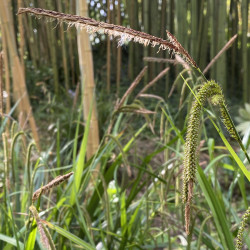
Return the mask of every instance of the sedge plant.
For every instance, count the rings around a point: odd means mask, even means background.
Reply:
[[[157,46],[163,50],[167,50],[171,53],[179,55],[200,74],[203,80],[203,84],[199,89],[197,93],[192,92],[195,98],[192,105],[188,118],[187,134],[184,149],[184,160],[182,198],[185,208],[186,233],[189,234],[190,220],[192,204],[193,191],[196,181],[197,163],[198,155],[197,155],[199,140],[199,133],[201,125],[201,115],[203,110],[207,111],[204,107],[207,101],[213,106],[217,106],[220,111],[220,116],[229,134],[238,142],[250,164],[250,160],[232,121],[227,108],[225,99],[219,84],[214,81],[207,80],[194,60],[173,35],[167,31],[167,41],[154,36],[117,25],[104,23],[88,18],[72,15],[57,12],[48,10],[33,8],[19,8],[19,14],[28,13],[38,16],[44,16],[50,19],[55,19],[59,22],[66,22],[70,26],[75,26],[80,29],[84,28],[90,33],[103,31],[110,36],[120,37],[118,44],[121,45],[127,41],[131,41],[140,43],[146,46],[150,45],[154,47]],[[246,178],[250,181],[250,174],[242,162],[234,152],[225,138],[211,118],[213,124],[219,133],[225,144],[241,169]],[[103,185],[105,184],[100,183],[97,188],[88,206],[88,212],[95,208],[98,195],[103,194],[104,190]],[[104,180],[108,183],[120,160],[118,156],[109,169]],[[249,211],[247,211],[240,229],[236,247],[240,247],[242,236],[242,232],[246,224],[246,218],[249,218]],[[125,203],[124,198],[122,198],[121,209],[123,217],[122,224],[126,218],[124,211],[124,206],[129,206],[129,202]],[[38,217],[33,207],[31,207],[31,212],[38,221]],[[39,196],[45,189],[41,188],[39,192],[35,196]],[[83,224],[83,230],[87,235],[87,227]],[[125,237],[128,232],[126,230],[122,232]],[[122,237],[121,244],[125,244],[123,240],[127,239]],[[77,192],[80,188],[80,181],[77,187]],[[91,214],[91,219],[94,219],[95,215]],[[87,236],[91,239],[91,235]]]

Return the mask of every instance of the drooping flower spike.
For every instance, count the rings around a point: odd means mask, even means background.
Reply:
[[[18,14],[28,13],[34,15],[38,17],[46,17],[50,20],[55,20],[55,19],[59,22],[63,22],[68,23],[69,27],[74,26],[81,29],[81,28],[85,29],[89,33],[103,32],[108,35],[114,37],[119,37],[118,45],[120,46],[127,42],[133,41],[147,46],[151,45],[152,47],[159,46],[159,50],[167,50],[171,53],[177,54],[183,57],[185,61],[197,69],[198,67],[196,63],[188,53],[181,45],[173,35],[168,31],[166,31],[167,33],[168,40],[165,40],[146,33],[144,32],[138,31],[118,25],[111,24],[97,21],[93,19],[76,15],[67,14],[54,11],[37,8],[19,8]]]

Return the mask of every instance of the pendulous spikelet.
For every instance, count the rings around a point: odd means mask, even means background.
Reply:
[[[66,180],[72,175],[73,175],[73,172],[71,172],[62,176],[58,176],[50,182],[44,186],[40,188],[34,192],[32,197],[32,201],[34,201],[39,198],[39,196],[46,192],[47,191],[55,186],[59,185],[61,183]]]
[[[45,248],[45,249],[54,250],[56,249],[54,243],[50,234],[46,227],[41,220],[38,213],[37,209],[33,205],[29,207],[29,209],[31,212],[36,221],[37,227],[40,234],[40,238],[42,243]]]
[[[236,250],[240,250],[242,249],[243,241],[243,234],[245,229],[247,225],[247,221],[249,221],[250,219],[250,205],[244,214],[242,218],[242,219],[239,230],[238,229],[238,233],[236,239],[236,243],[235,248]]]
[[[193,193],[193,186],[195,182],[196,178],[196,173],[197,151],[199,140],[199,133],[201,121],[201,115],[202,109],[205,104],[207,100],[210,100],[211,104],[219,107],[222,120],[226,128],[230,134],[233,138],[238,139],[236,134],[225,104],[225,99],[221,87],[217,83],[213,81],[209,81],[204,84],[200,89],[192,106],[189,117],[188,122],[187,132],[185,145],[184,152],[184,163],[183,178],[182,199],[185,206],[185,211],[186,231],[189,235],[190,211]]]

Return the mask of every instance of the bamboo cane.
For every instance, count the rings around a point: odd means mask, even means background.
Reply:
[[[117,97],[119,97],[120,87],[121,71],[121,64],[122,54],[121,47],[118,47],[117,52],[117,65],[116,82],[116,91]],[[118,0],[117,13],[117,24],[120,25],[121,23],[121,10],[120,12],[121,5],[121,0]]]
[[[92,53],[91,46],[89,39],[88,33],[84,30],[78,29],[78,33],[77,37],[78,43],[79,61],[81,74],[81,79],[83,91],[83,101],[84,119],[86,120],[90,111],[90,106],[93,105],[92,113],[89,132],[88,138],[87,159],[90,159],[96,152],[98,148],[99,144],[99,132],[97,116],[96,103],[94,89],[95,91],[94,72]],[[77,10],[78,14],[82,16],[88,16],[88,11],[87,4],[86,0],[82,0],[78,2]]]
[[[8,50],[10,57],[10,61],[12,72],[14,96],[16,102],[21,98],[20,104],[18,107],[19,113],[23,113],[23,116],[27,118],[33,134],[34,139],[38,148],[39,148],[39,138],[38,134],[35,120],[33,116],[32,109],[30,103],[25,81],[24,72],[20,62],[18,55],[16,43],[14,36],[14,30],[10,20],[10,15],[11,15],[10,11],[9,2],[5,1],[0,1],[0,13],[1,21],[3,25],[5,33],[8,46]]]
[[[111,67],[111,43],[110,39],[107,39],[107,55],[106,53],[107,59],[107,63],[106,61],[107,67],[107,92],[109,95],[110,91],[110,83],[111,79],[110,81]],[[110,4],[110,0],[107,0],[107,23],[111,23],[111,19]]]

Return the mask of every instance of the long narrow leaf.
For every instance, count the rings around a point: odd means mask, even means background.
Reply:
[[[78,160],[74,168],[74,177],[71,195],[70,198],[70,204],[72,205],[74,204],[76,199],[77,199],[77,194],[80,187],[81,180],[83,171],[84,170],[85,156],[86,154],[88,137],[90,125],[92,110],[92,104],[89,112],[87,122],[85,127],[84,136],[81,145],[80,152],[78,158]]]
[[[0,240],[5,242],[16,247],[17,247],[17,243],[15,238],[14,237],[10,237],[3,234],[0,234]],[[23,243],[19,241],[19,245],[20,249],[24,250],[22,249],[24,249],[24,245]]]
[[[214,192],[210,184],[207,180],[207,179],[200,166],[198,166],[198,176],[197,174],[199,184],[205,196],[207,202],[212,212],[215,223],[221,242],[225,249],[233,250],[234,248],[234,244],[232,235],[229,229],[228,223],[225,214],[218,198],[214,193]]]
[[[245,166],[241,160],[231,146],[223,134],[218,127],[211,118],[210,119],[213,124],[215,128],[219,134],[225,145],[236,162],[241,169],[244,174],[250,183],[250,173]]]
[[[37,229],[37,225],[35,220],[33,220],[31,229],[29,234],[28,239],[25,246],[25,249],[34,249],[36,237]]]
[[[50,223],[51,222],[43,221],[43,223],[47,225],[50,228],[54,230],[61,235],[72,241],[87,250],[94,250],[96,249],[89,244],[73,234],[60,227]]]

